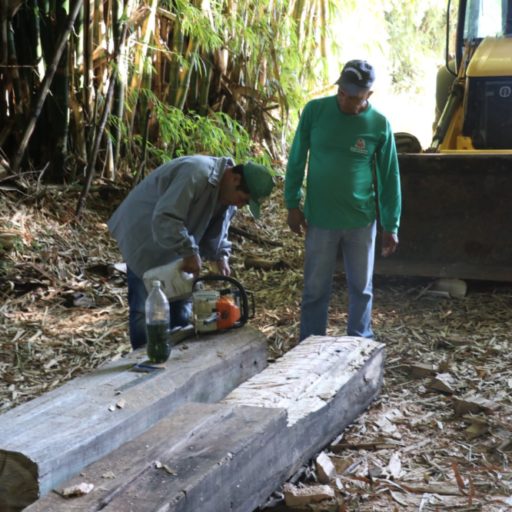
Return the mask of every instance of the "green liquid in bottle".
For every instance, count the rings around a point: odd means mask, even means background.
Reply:
[[[147,331],[147,354],[151,363],[163,363],[169,358],[171,351],[171,347],[169,341],[169,333],[170,331],[168,322],[158,322],[146,325]]]

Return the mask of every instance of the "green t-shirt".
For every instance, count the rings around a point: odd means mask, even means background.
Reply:
[[[290,152],[285,179],[285,201],[287,208],[299,207],[302,196],[302,190],[307,162],[306,193],[304,211],[308,223],[324,229],[348,229],[364,227],[376,219],[376,196],[372,169],[374,160],[379,200],[380,221],[385,231],[396,233],[398,229],[401,207],[400,179],[397,155],[393,133],[386,117],[369,105],[365,111],[356,115],[345,114],[339,108],[336,95],[308,102],[301,116]]]

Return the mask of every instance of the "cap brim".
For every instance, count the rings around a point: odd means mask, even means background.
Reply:
[[[250,200],[248,205],[249,207],[249,209],[252,215],[255,219],[259,219],[260,215],[260,204],[257,202],[253,200]]]
[[[371,86],[369,87],[362,87],[352,84],[347,83],[340,80],[339,79],[336,83],[339,87],[351,96],[356,96],[362,93],[368,92],[371,88]]]

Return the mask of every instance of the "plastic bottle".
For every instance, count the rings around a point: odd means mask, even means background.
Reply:
[[[155,279],[152,283],[152,288],[145,303],[146,326],[147,332],[147,354],[151,363],[163,363],[169,358],[171,350],[169,341],[170,327],[170,309],[168,300],[161,288],[161,282]]]

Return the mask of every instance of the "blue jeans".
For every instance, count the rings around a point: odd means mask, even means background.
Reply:
[[[133,273],[130,268],[127,268],[128,299],[129,309],[129,319],[130,341],[134,350],[143,346],[147,343],[147,339],[145,317],[145,302],[148,294],[147,293],[143,280]],[[191,309],[191,304],[190,300],[182,300],[170,302],[170,329],[179,326],[185,326],[190,323]]]
[[[329,304],[338,251],[342,250],[349,299],[347,335],[372,338],[371,318],[373,294],[372,287],[376,231],[376,221],[365,227],[346,230],[323,229],[308,225],[305,244],[304,287],[302,299],[301,314],[300,341],[311,335],[325,335],[327,325]]]

